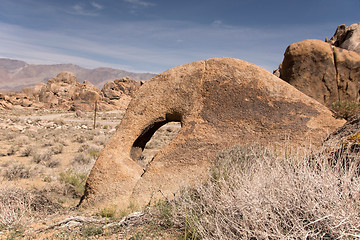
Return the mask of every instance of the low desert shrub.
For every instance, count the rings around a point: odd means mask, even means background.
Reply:
[[[193,189],[186,190],[174,203],[174,221],[180,224],[187,231],[194,233],[202,239],[351,239],[360,237],[360,198],[359,189],[360,179],[355,168],[348,168],[345,172],[341,166],[332,166],[325,155],[320,155],[314,158],[295,159],[280,157],[265,149],[255,148],[236,147],[220,153],[212,168],[208,181],[203,185]]]
[[[88,155],[83,154],[85,153],[79,153],[77,154],[76,154],[73,160],[73,163],[80,164],[89,164],[90,162],[90,156]]]
[[[84,143],[86,142],[86,138],[82,135],[76,135],[73,140],[73,142]]]
[[[92,159],[96,160],[99,155],[102,148],[97,146],[91,146],[89,149],[89,154]]]
[[[49,161],[50,161],[54,153],[53,153],[52,149],[48,149],[44,152],[40,153],[36,153],[32,154],[33,158],[33,161],[38,164],[41,163],[47,164],[45,163]]]
[[[83,195],[85,187],[85,182],[87,177],[86,174],[81,173],[77,173],[72,170],[68,170],[59,174],[59,179],[64,185],[65,183],[65,190],[64,194],[67,195],[72,195],[72,197],[77,198],[75,197],[80,197]]]
[[[78,152],[83,152],[89,149],[89,145],[88,144],[84,144],[80,146],[78,150]]]
[[[46,163],[47,168],[48,167],[51,168],[55,168],[59,166],[60,164],[60,160],[58,159],[53,159],[49,161]]]
[[[63,152],[64,145],[60,143],[57,144],[51,148],[52,152],[55,154],[59,154]]]
[[[16,163],[18,164],[13,164],[8,166],[5,170],[3,175],[4,179],[11,181],[19,179],[25,179],[30,178],[31,174],[31,172],[29,168],[25,167],[25,165],[21,163]]]
[[[15,155],[16,153],[19,149],[18,145],[13,145],[8,149],[7,154],[9,156]]]
[[[22,157],[27,157],[31,156],[33,150],[33,146],[26,146],[23,150],[21,154]]]
[[[108,207],[100,209],[99,213],[99,217],[100,216],[104,218],[114,218],[116,213],[116,206],[112,206]]]
[[[109,139],[108,137],[103,135],[98,135],[100,136],[96,136],[94,137],[94,141],[97,145],[104,146],[105,146],[107,142]]]
[[[336,117],[343,118],[347,120],[351,118],[360,112],[360,103],[356,102],[337,101],[333,103],[331,108],[334,113]]]
[[[103,230],[102,226],[98,226],[94,224],[87,224],[89,225],[85,225],[80,228],[80,232],[82,236],[86,238],[94,236],[103,234],[104,232],[104,228]]]

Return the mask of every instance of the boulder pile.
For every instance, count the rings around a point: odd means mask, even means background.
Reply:
[[[126,109],[127,106],[134,94],[140,86],[140,82],[131,79],[127,77],[108,82],[101,90],[95,87],[94,85],[87,81],[80,83],[72,72],[63,72],[51,79],[46,83],[41,83],[31,87],[24,88],[21,92],[3,93],[0,94],[0,109],[26,108],[41,109],[54,109],[90,111],[94,109],[95,102],[97,102],[97,107],[101,110]]]

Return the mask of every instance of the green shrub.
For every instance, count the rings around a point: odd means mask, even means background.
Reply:
[[[112,207],[107,207],[102,209],[99,211],[99,215],[104,218],[114,218],[116,213],[116,207],[114,206],[110,206]]]
[[[82,227],[81,227],[80,231],[82,236],[85,237],[89,237],[103,234],[104,233],[104,229],[100,226],[95,226],[97,225],[89,224],[91,225],[86,225]]]
[[[343,118],[347,120],[354,116],[360,112],[360,103],[356,102],[337,101],[333,103],[331,108],[334,113],[336,117]]]
[[[99,151],[93,150],[95,149],[90,149],[89,151],[89,155],[94,159],[96,160],[99,155]]]
[[[76,197],[82,196],[84,192],[85,184],[87,176],[85,174],[81,173],[76,173],[71,170],[68,170],[59,174],[59,178],[60,182],[70,185],[74,191],[73,195]]]

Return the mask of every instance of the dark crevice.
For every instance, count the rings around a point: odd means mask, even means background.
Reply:
[[[340,101],[340,96],[339,91],[340,85],[339,80],[340,82],[338,69],[337,62],[337,58],[335,48],[334,46],[331,46],[331,48],[333,52],[333,60],[335,69],[336,79],[337,89],[338,93],[337,91],[338,97],[338,101]]]

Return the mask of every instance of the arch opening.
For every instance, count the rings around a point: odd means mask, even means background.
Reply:
[[[154,123],[150,124],[134,142],[131,150],[130,155],[133,160],[137,162],[145,169],[151,161],[156,154],[158,152],[164,147],[169,144],[172,140],[179,132],[181,128],[181,115],[176,113],[171,114],[167,114],[165,120],[154,121]]]

